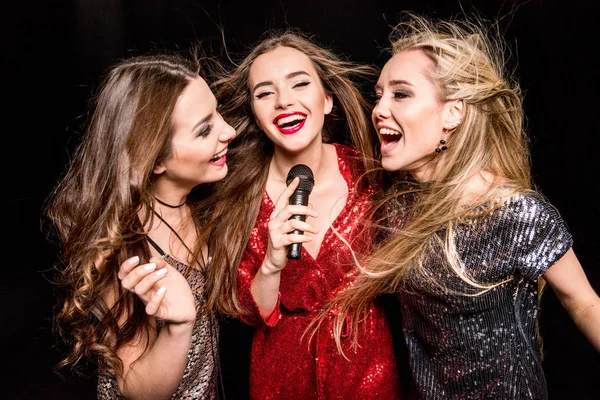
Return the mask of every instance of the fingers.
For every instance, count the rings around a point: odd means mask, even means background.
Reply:
[[[286,188],[279,197],[275,205],[274,211],[273,211],[272,215],[275,215],[288,205],[289,201],[289,198],[293,193],[298,186],[300,181],[300,180],[297,176]]]
[[[300,179],[296,176],[292,181],[280,195],[275,205],[273,212],[271,213],[270,220],[277,220],[281,223],[290,218],[292,214],[310,216],[315,218],[318,217],[318,213],[313,209],[312,205],[308,206],[298,205],[289,205],[289,199],[299,185]]]
[[[145,310],[148,315],[153,315],[157,312],[164,297],[167,289],[164,285],[161,288],[154,293],[151,299],[146,305],[146,306]]]
[[[303,221],[294,219],[290,219],[281,224],[277,224],[269,221],[269,226],[270,244],[274,250],[283,250],[287,246],[293,243],[305,243],[312,240],[312,236],[303,234],[306,233],[310,233],[315,235],[318,233],[318,229],[312,225]],[[303,233],[293,232],[295,231],[299,231]]]
[[[160,280],[164,278],[167,272],[167,267],[164,267],[156,270],[146,271],[143,272],[147,274],[134,286],[133,291],[140,296],[148,294],[152,289],[155,284]]]
[[[119,273],[122,287],[141,296],[147,295],[148,293],[155,284],[166,275],[167,271],[166,263],[163,259],[152,258],[150,263],[139,265],[139,258],[136,256],[124,262],[121,266]]]
[[[310,233],[316,235],[319,231],[315,226],[304,221],[292,218],[288,220],[283,224],[282,224],[277,228],[277,232],[283,234],[289,234],[295,231],[300,231],[306,233]]]
[[[314,239],[310,236],[309,236],[302,234],[291,233],[281,237],[281,239],[280,243],[282,243],[283,247],[286,247],[294,243],[306,243],[311,241]]]
[[[303,207],[307,215],[314,216],[317,214],[313,211],[306,211],[309,209],[303,206],[294,206],[289,208],[297,210],[295,211],[286,209],[280,213],[273,219],[268,222],[268,230],[275,248],[280,248],[288,244],[289,238],[287,238],[288,234],[295,230],[296,230],[317,235],[318,230],[315,226],[300,219],[290,218],[292,214],[297,215],[301,215],[304,213],[299,211],[297,207]]]
[[[139,263],[139,259],[138,255],[128,259],[121,264],[118,274],[118,278],[121,280],[135,268]]]
[[[307,206],[297,205],[288,205],[274,217],[281,222],[288,220],[293,215],[304,215],[316,218],[318,217],[318,213],[313,209]]]

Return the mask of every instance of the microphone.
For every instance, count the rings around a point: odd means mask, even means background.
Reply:
[[[314,178],[312,170],[307,166],[303,164],[297,164],[292,167],[288,173],[286,180],[286,185],[290,185],[294,178],[299,177],[300,181],[297,187],[289,199],[289,204],[294,205],[308,205],[308,197],[314,186]],[[287,249],[287,259],[299,260],[301,256],[302,243],[291,243]],[[293,214],[289,219],[296,219],[304,222],[306,219],[306,215]],[[304,232],[299,230],[294,230],[289,233],[300,234],[304,234]]]

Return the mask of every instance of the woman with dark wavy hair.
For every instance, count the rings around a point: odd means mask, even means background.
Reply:
[[[201,202],[206,195],[203,184],[223,179],[227,173],[226,155],[229,142],[235,133],[217,111],[217,101],[203,77],[198,58],[171,54],[156,54],[125,59],[112,67],[104,79],[97,95],[87,131],[65,175],[58,185],[46,210],[62,242],[62,260],[59,281],[62,297],[57,319],[60,330],[71,350],[59,366],[75,368],[85,359],[98,365],[98,398],[213,399],[217,398],[218,356],[218,323],[213,310],[217,301],[213,285],[215,272],[209,256],[224,250],[208,240],[203,229],[207,213]]]

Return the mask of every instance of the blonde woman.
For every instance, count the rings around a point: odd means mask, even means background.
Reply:
[[[416,397],[426,399],[546,399],[547,393],[537,339],[538,280],[543,279],[555,291],[579,328],[596,349],[600,350],[600,300],[588,281],[572,249],[572,237],[557,210],[532,188],[527,138],[524,131],[522,99],[517,84],[505,77],[501,41],[491,41],[480,25],[466,22],[434,21],[411,15],[398,27],[399,39],[392,44],[392,56],[382,69],[375,88],[378,101],[373,110],[372,120],[380,138],[383,169],[395,173],[395,183],[378,206],[387,237],[362,265],[362,272],[354,284],[340,294],[333,305],[339,311],[334,324],[335,337],[339,344],[348,328],[345,323],[350,315],[352,336],[361,331],[360,321],[374,298],[381,293],[397,292]]]

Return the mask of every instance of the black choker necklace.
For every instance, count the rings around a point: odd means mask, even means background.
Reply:
[[[174,209],[179,208],[185,205],[187,201],[186,199],[183,203],[182,203],[178,205],[172,205],[164,202],[159,199],[155,196],[154,195],[154,199],[159,203],[167,207],[172,208]]]

